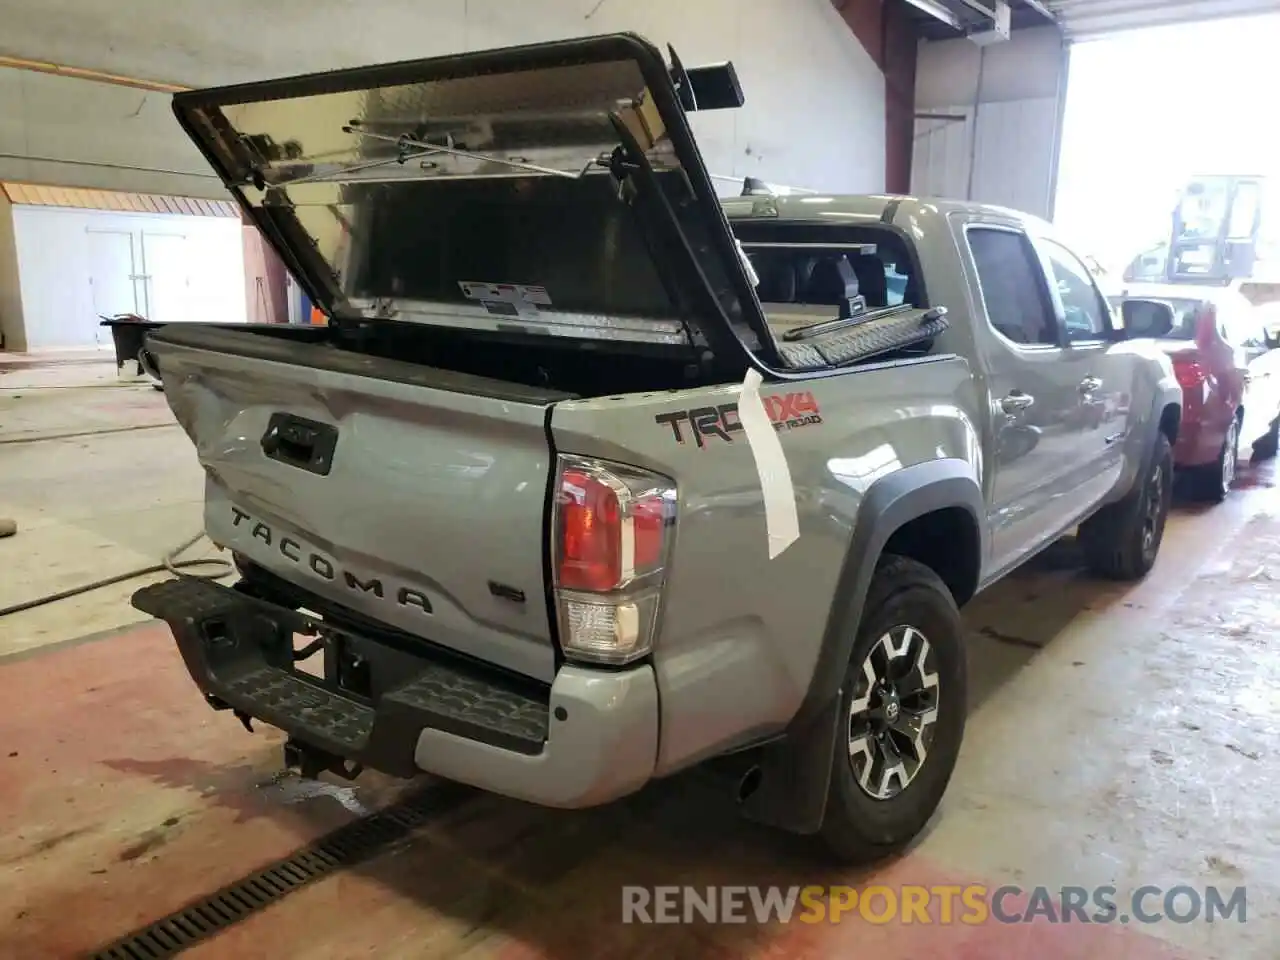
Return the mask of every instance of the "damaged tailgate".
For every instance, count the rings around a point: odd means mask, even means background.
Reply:
[[[544,535],[551,455],[545,427],[547,411],[562,395],[309,344],[291,343],[240,331],[174,324],[153,334],[150,344],[164,372],[167,399],[194,444],[206,475],[206,529],[212,541],[234,551],[239,557],[345,611],[535,679],[549,681],[555,674],[554,648],[544,589]]]

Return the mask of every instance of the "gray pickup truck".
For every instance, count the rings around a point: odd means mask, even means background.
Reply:
[[[168,324],[147,337],[167,398],[206,470],[206,533],[235,556],[241,579],[232,587],[184,577],[140,589],[134,606],[168,622],[190,673],[211,706],[285,730],[287,762],[306,773],[436,775],[542,805],[571,808],[602,804],[705,761],[728,770],[746,816],[800,834],[816,834],[843,860],[871,860],[908,844],[937,809],[956,762],[966,718],[966,653],[961,604],[1077,525],[1090,566],[1110,578],[1141,578],[1156,560],[1170,499],[1170,454],[1182,401],[1167,358],[1145,342],[1127,340],[1083,264],[1038,223],[1006,210],[897,197],[718,197],[690,131],[689,113],[743,103],[732,65],[687,69],[637,36],[614,35],[178,94],[177,118],[332,323],[275,330]]]

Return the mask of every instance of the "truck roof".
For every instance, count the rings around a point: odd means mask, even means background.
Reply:
[[[1049,225],[1038,217],[1006,207],[958,200],[895,194],[814,194],[778,196],[763,194],[724,198],[721,202],[730,220],[759,218],[826,221],[834,217],[846,217],[856,220],[881,220],[893,204],[899,212],[930,216],[964,213],[977,217],[1013,221],[1048,229]]]

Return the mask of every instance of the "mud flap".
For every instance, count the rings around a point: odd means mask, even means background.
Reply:
[[[742,804],[743,815],[751,821],[797,834],[808,835],[817,833],[823,825],[839,725],[841,697],[839,691],[827,707],[817,711],[804,725],[791,731],[785,739],[763,748],[760,761],[760,785]]]

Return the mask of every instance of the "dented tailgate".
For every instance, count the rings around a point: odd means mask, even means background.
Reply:
[[[412,635],[543,681],[554,676],[554,650],[543,585],[546,500],[551,466],[545,423],[548,409],[559,395],[316,346],[278,341],[248,333],[177,325],[158,331],[149,342],[164,371],[167,398],[193,442],[206,473],[206,530],[214,541],[320,599]]]

